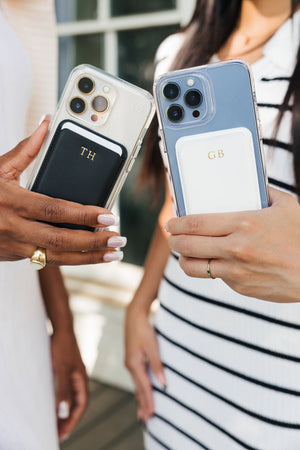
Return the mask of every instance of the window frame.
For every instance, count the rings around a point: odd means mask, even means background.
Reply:
[[[111,16],[110,11],[110,0],[97,0],[97,18],[92,20],[75,21],[58,23],[57,28],[58,37],[85,35],[97,33],[102,33],[104,37],[104,70],[114,75],[118,75],[119,70],[118,65],[118,32],[126,30],[136,30],[145,28],[169,26],[170,25],[178,25],[182,26],[187,23],[194,7],[195,0],[192,1],[187,4],[186,0],[176,0],[176,7],[173,9],[149,13],[133,14],[122,16]]]

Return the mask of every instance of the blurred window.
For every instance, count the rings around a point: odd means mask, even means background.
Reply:
[[[103,43],[104,44],[103,34],[99,33],[92,34],[69,36],[63,36],[59,38],[59,95],[60,95],[70,72],[71,68],[77,65],[88,62],[88,63],[98,67],[103,67],[104,63],[103,55],[104,55]]]
[[[133,0],[56,0],[56,6],[58,22],[59,50],[59,93],[61,93],[68,76],[73,67],[81,63],[86,63],[94,65],[150,91],[152,90],[153,60],[157,47],[164,38],[175,31],[188,20],[193,8],[195,0],[153,0],[149,1]],[[141,162],[142,150],[140,156],[128,177],[120,197],[121,233],[128,237],[128,244],[125,250],[125,261],[142,266],[152,233],[154,229],[159,208],[163,199],[163,193],[157,208],[153,209],[153,200],[151,195],[141,192],[141,188],[136,188],[136,182]]]
[[[56,0],[57,12],[57,18],[58,22],[70,22],[74,21],[96,19],[97,17],[97,0]]]

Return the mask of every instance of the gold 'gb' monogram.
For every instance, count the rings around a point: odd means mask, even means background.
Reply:
[[[210,151],[208,154],[208,158],[211,160],[216,159],[220,159],[224,158],[225,155],[223,150],[220,150],[216,151]]]
[[[90,160],[93,161],[94,161],[96,154],[96,152],[93,152],[86,148],[82,146],[81,147],[81,156],[85,157]]]

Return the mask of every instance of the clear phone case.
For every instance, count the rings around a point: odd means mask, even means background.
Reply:
[[[48,133],[36,161],[28,183],[27,188],[35,190],[36,185],[49,187],[49,183],[42,183],[41,179],[51,173],[53,179],[51,185],[55,185],[55,176],[62,178],[58,182],[64,183],[62,171],[59,176],[60,167],[55,172],[55,164],[64,165],[64,170],[69,172],[69,181],[73,175],[71,171],[72,163],[74,168],[73,153],[78,159],[77,170],[77,180],[73,178],[75,192],[76,181],[84,189],[84,180],[89,178],[89,167],[95,172],[96,162],[100,169],[99,159],[101,155],[94,156],[100,147],[103,154],[119,145],[122,149],[121,162],[114,171],[114,179],[104,204],[99,205],[110,209],[117,197],[135,160],[142,143],[142,141],[154,114],[154,102],[150,93],[90,65],[81,65],[74,68],[69,77],[55,113],[50,124]],[[52,166],[51,172],[46,170],[47,160],[51,160]],[[61,157],[67,146],[68,148],[67,160]],[[103,139],[114,143],[107,145],[100,145]],[[98,177],[105,169],[105,162],[103,164]],[[82,164],[85,169],[79,171],[78,164]],[[56,142],[68,144],[57,147]],[[85,203],[89,203],[88,193]],[[82,172],[86,178],[80,178]],[[59,196],[57,190],[53,196]],[[60,158],[55,159],[56,153]],[[51,188],[47,194],[51,195]],[[72,200],[76,202],[76,195]],[[65,123],[72,124],[66,127]]]
[[[179,217],[188,214],[223,212],[260,209],[268,206],[268,197],[266,176],[263,159],[263,152],[258,121],[256,101],[251,75],[248,65],[240,60],[233,60],[168,73],[157,79],[154,85],[154,93],[158,111],[160,128],[163,144],[163,159],[167,168],[170,187]]]

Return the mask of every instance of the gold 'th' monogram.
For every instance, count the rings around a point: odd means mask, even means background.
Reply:
[[[92,161],[94,161],[96,154],[96,152],[93,152],[86,148],[82,146],[81,147],[81,156],[83,156]]]

